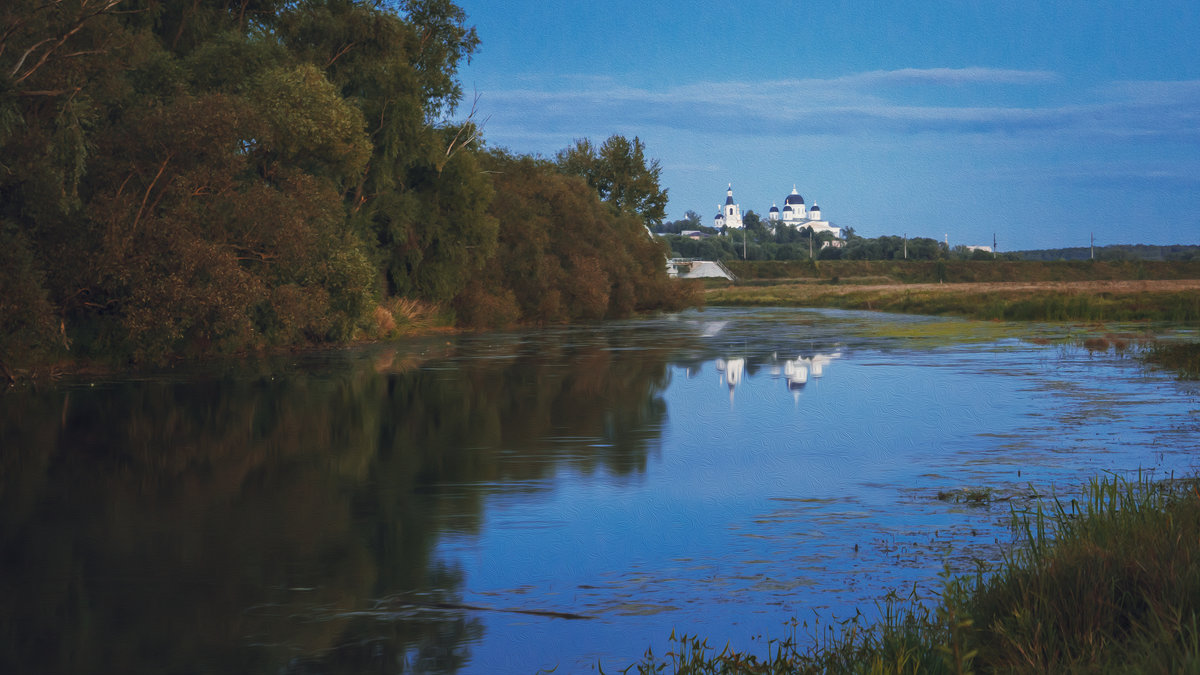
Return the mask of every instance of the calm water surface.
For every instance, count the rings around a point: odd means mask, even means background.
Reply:
[[[0,672],[529,673],[558,665],[558,672],[615,671],[638,660],[648,647],[662,654],[671,630],[762,652],[762,638],[787,636],[792,616],[810,623],[875,612],[875,603],[889,590],[933,592],[945,564],[961,572],[998,557],[1010,538],[1006,516],[1034,490],[1067,493],[1100,472],[1192,473],[1200,459],[1197,392],[1118,354],[1018,340],[1004,326],[832,310],[712,310],[591,327],[445,338],[127,379],[65,383],[49,390],[0,395]],[[938,493],[992,487],[999,499],[979,507],[937,499]]]

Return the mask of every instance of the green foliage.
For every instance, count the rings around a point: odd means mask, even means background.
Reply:
[[[560,172],[557,166],[531,157],[515,157],[498,151],[485,156],[485,167],[495,182],[496,195],[488,212],[500,223],[497,254],[489,259],[482,275],[455,300],[459,318],[469,325],[502,325],[516,321],[546,323],[621,317],[639,311],[679,306],[696,301],[696,288],[680,285],[675,291],[665,269],[665,251],[659,242],[650,236],[636,215],[612,210],[599,200],[596,191],[580,179]]]
[[[448,121],[463,96],[456,69],[480,44],[462,9],[447,0],[406,0],[393,4],[351,0],[248,0],[236,3],[197,3],[190,0],[63,2],[12,1],[0,13],[0,216],[6,248],[3,287],[13,298],[0,306],[0,357],[7,365],[58,357],[71,344],[71,354],[143,361],[389,334],[396,325],[385,306],[399,297],[417,303],[451,303],[469,324],[616,317],[669,302],[660,246],[648,238],[643,224],[661,221],[666,195],[640,140],[613,136],[593,156],[592,189],[544,163],[526,194],[544,191],[556,202],[548,214],[527,203],[512,213],[490,206],[497,189],[511,182],[484,172],[474,108],[462,121]],[[511,270],[532,270],[533,281],[490,285]],[[532,237],[529,245],[515,240],[517,231]],[[511,233],[501,246],[500,220]],[[597,200],[599,188],[613,209]]]
[[[315,66],[304,64],[296,67],[269,69],[257,77],[252,97],[262,121],[263,137],[253,139],[256,151],[270,158],[266,161],[278,162],[294,166],[314,176],[326,177],[341,188],[358,180],[370,156],[371,148],[364,131],[365,124],[360,111],[346,102]]]
[[[660,224],[665,215],[667,189],[660,187],[661,166],[658,160],[646,161],[644,144],[636,137],[630,140],[620,135],[613,135],[597,150],[588,139],[577,140],[574,145],[559,152],[557,158],[558,167],[566,174],[584,178],[599,194],[600,198],[622,211],[639,216],[649,226]]]
[[[1091,260],[1106,261],[1133,261],[1137,260],[1156,261],[1191,261],[1200,260],[1200,245],[1172,245],[1168,246],[1137,244],[1135,245],[1110,245],[1091,247],[1087,246],[1055,249],[1017,251],[1013,254],[1022,260],[1037,261]]]
[[[71,343],[77,353],[158,361],[172,356],[351,338],[370,328],[383,271],[393,289],[441,301],[454,296],[495,245],[495,223],[481,214],[491,193],[458,126],[440,122],[462,96],[455,76],[457,65],[479,42],[460,9],[445,0],[414,0],[395,7],[356,1],[139,2],[49,3],[18,0],[0,11],[6,29],[0,39],[0,213],[13,257],[4,282],[21,301],[3,306],[5,359],[23,361],[50,345]],[[65,335],[51,329],[53,313],[62,316]]]
[[[60,352],[66,347],[57,332],[51,305],[42,286],[42,276],[29,249],[27,240],[9,223],[0,220],[0,376],[13,377],[11,369],[19,364],[35,364]]]

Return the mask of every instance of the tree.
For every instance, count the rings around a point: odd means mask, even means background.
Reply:
[[[497,252],[489,258],[483,271],[457,297],[454,304],[461,320],[468,325],[502,325],[515,322],[546,323],[621,317],[636,311],[682,306],[691,298],[666,277],[664,243],[647,236],[643,222],[637,215],[613,208],[601,201],[596,190],[581,178],[563,173],[558,165],[530,157],[494,151],[480,158],[494,183],[496,196],[488,211],[500,224]]]
[[[750,236],[752,241],[765,241],[770,235],[767,225],[763,222],[759,215],[752,210],[748,210],[743,217],[743,223],[745,232]]]
[[[644,153],[645,147],[638,137],[631,140],[619,135],[613,135],[597,150],[588,139],[576,140],[574,145],[556,154],[557,165],[563,173],[582,177],[597,191],[601,198],[619,210],[639,216],[647,226],[656,226],[665,216],[667,190],[659,185],[661,167],[658,160],[647,161]]]

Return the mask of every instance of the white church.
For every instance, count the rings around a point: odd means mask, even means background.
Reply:
[[[814,233],[829,232],[837,239],[841,239],[841,228],[832,226],[829,221],[823,219],[820,207],[815,203],[808,209],[804,200],[795,187],[785,199],[785,205],[782,211],[773,203],[767,218],[772,228],[783,225],[799,228],[811,227]],[[739,205],[734,202],[731,183],[727,190],[725,203],[721,207],[714,220],[714,227],[721,229],[725,228],[736,229],[744,228],[743,218]]]

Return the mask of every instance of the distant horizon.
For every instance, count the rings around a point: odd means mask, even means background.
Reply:
[[[662,185],[668,189],[667,220],[678,220],[690,209],[710,223],[729,183],[743,208],[764,214],[796,185],[808,204],[820,203],[826,219],[868,237],[902,233],[967,244],[990,243],[993,231],[1014,250],[1066,247],[1096,236],[1096,244],[1182,244],[1199,241],[1200,151],[1200,54],[1189,42],[1200,30],[1200,4],[1175,0],[1149,5],[1064,7],[1022,0],[996,8],[948,2],[864,8],[823,0],[790,7],[756,0],[714,10],[677,2],[571,6],[568,11],[546,11],[540,3],[459,1],[482,40],[479,50],[460,72],[467,109],[476,96],[486,144],[548,158],[580,137],[601,141],[614,133],[642,139],[649,157],[662,161]]]

